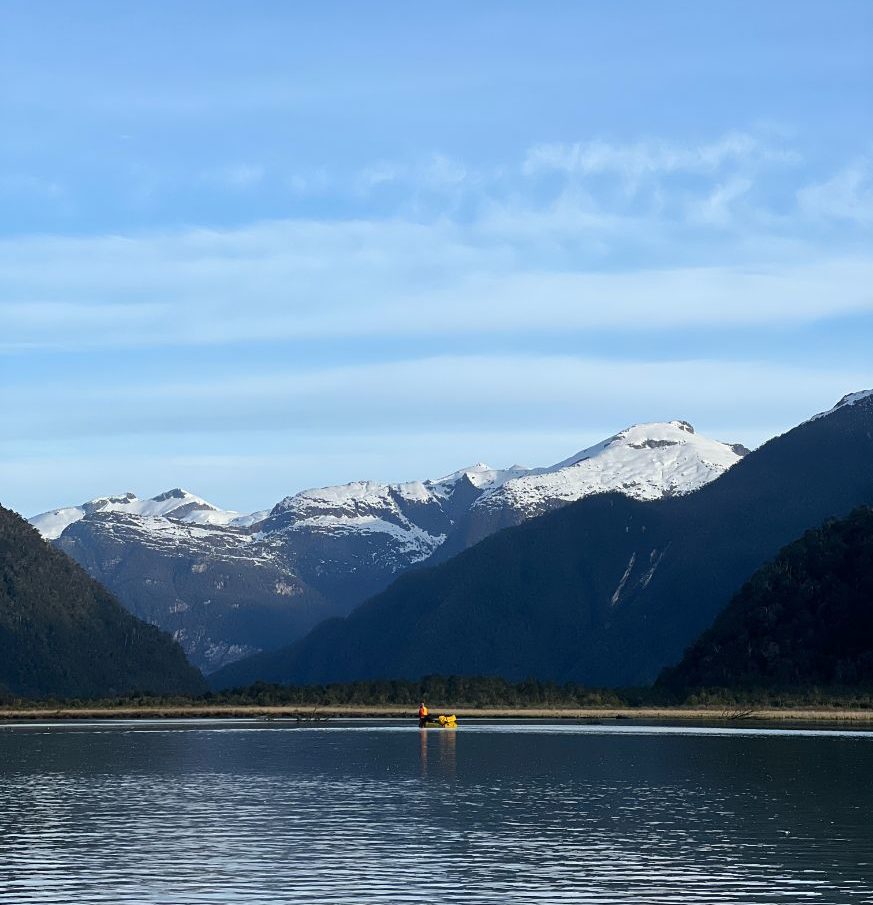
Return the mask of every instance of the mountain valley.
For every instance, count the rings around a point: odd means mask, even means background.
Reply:
[[[682,496],[710,482],[738,463],[748,451],[740,445],[717,442],[698,435],[686,421],[637,425],[550,467],[494,469],[479,463],[439,479],[391,484],[365,481],[304,491],[285,498],[268,511],[247,514],[225,511],[180,488],[143,501],[131,493],[46,512],[30,520],[39,531],[114,593],[132,613],[172,633],[196,666],[209,673],[244,657],[293,642],[326,618],[345,615],[409,570],[443,561],[503,528],[519,524],[593,494],[614,491],[641,501]]]
[[[440,565],[407,573],[344,619],[329,619],[296,645],[233,664],[211,677],[215,687],[242,686],[256,679],[278,682],[309,683],[386,677],[411,678],[432,674],[497,675],[516,681],[528,676],[602,686],[649,684],[705,630],[752,573],[783,547],[828,518],[843,516],[859,505],[873,505],[873,392],[848,395],[833,409],[768,442],[718,478],[690,494],[642,500],[615,493],[593,495],[489,537]]]

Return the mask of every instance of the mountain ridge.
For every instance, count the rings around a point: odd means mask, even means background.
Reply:
[[[873,500],[873,396],[868,395],[819,419],[810,420],[771,441],[692,494],[642,502],[612,493],[592,496],[496,534],[441,565],[407,574],[346,618],[325,623],[296,645],[231,666],[212,678],[217,685],[245,684],[254,679],[297,682],[345,681],[360,678],[416,678],[426,674],[493,674],[516,680],[526,676],[599,685],[642,684],[652,681],[663,667],[679,660],[685,647],[705,629],[735,591],[769,556],[808,528]]]
[[[683,493],[709,482],[742,459],[742,449],[697,435],[686,421],[637,424],[550,467],[494,469],[480,462],[435,480],[388,483],[364,481],[305,490],[282,499],[269,511],[247,515],[223,510],[179,487],[145,501],[130,493],[42,513],[31,520],[50,539],[116,593],[134,613],[172,632],[198,667],[210,672],[236,659],[302,635],[325,617],[346,614],[407,570],[444,559],[509,524],[516,524],[605,488],[646,499]]]

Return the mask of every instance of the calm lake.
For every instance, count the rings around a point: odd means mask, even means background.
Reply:
[[[862,732],[679,728],[615,725],[465,723],[456,731],[420,730],[404,723],[156,722],[0,726],[0,903],[384,903],[551,903],[873,903],[873,734]]]

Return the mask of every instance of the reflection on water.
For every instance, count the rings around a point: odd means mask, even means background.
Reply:
[[[456,729],[419,729],[420,745],[420,775],[425,778],[428,773],[428,748],[429,742],[438,746],[439,765],[442,776],[447,779],[454,779],[456,770]],[[430,741],[435,735],[437,741]]]
[[[873,903],[873,786],[873,737],[862,733],[807,734],[664,731],[633,727],[464,725],[456,731],[373,725],[202,724],[0,727],[0,903],[258,903],[549,902],[572,903]]]

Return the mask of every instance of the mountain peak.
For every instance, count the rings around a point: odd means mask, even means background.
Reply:
[[[534,469],[533,473],[550,473],[601,456],[611,449],[657,449],[689,443],[702,447],[711,444],[729,449],[729,445],[719,443],[697,435],[692,425],[683,419],[664,422],[647,422],[631,425],[597,444],[582,450],[574,455],[545,469]]]
[[[188,491],[181,488],[175,488],[157,495],[150,499],[154,502],[163,502],[172,499],[182,499],[193,498],[200,499]]]
[[[237,512],[221,510],[205,500],[181,488],[174,488],[147,499],[141,499],[131,491],[121,495],[96,498],[77,506],[62,508],[42,513],[29,520],[47,540],[56,540],[70,526],[88,516],[113,513],[141,517],[166,518],[191,524],[208,525],[226,525],[244,527],[262,519],[264,513],[256,513],[251,516],[241,516]]]
[[[818,413],[807,421],[813,421],[830,415],[837,411],[847,407],[853,406],[859,402],[873,397],[873,389],[868,389],[847,394],[840,399],[831,409]]]
[[[841,398],[835,407],[840,407],[844,405],[851,405],[860,400],[868,397],[873,396],[873,389],[868,389],[847,394]]]
[[[493,489],[514,478],[522,475],[532,470],[523,466],[513,465],[508,468],[494,468],[484,462],[477,462],[472,465],[460,469],[448,475],[430,483],[436,488],[441,488],[445,489],[462,481],[466,481],[479,490]]]
[[[123,494],[118,495],[94,498],[82,504],[84,506],[98,507],[109,504],[124,505],[138,500],[137,494],[129,491]]]
[[[676,419],[677,420],[663,421],[645,422],[634,424],[620,432],[615,436],[623,437],[633,434],[638,434],[643,433],[653,435],[666,432],[671,433],[679,432],[696,436],[695,428],[688,421]]]
[[[547,468],[534,469],[486,490],[473,507],[479,511],[496,508],[511,509],[518,513],[516,521],[592,494],[616,491],[638,499],[653,499],[684,494],[697,489],[720,475],[742,458],[746,451],[744,447],[719,442],[697,434],[689,422],[682,420],[652,422],[633,425],[561,462]]]

